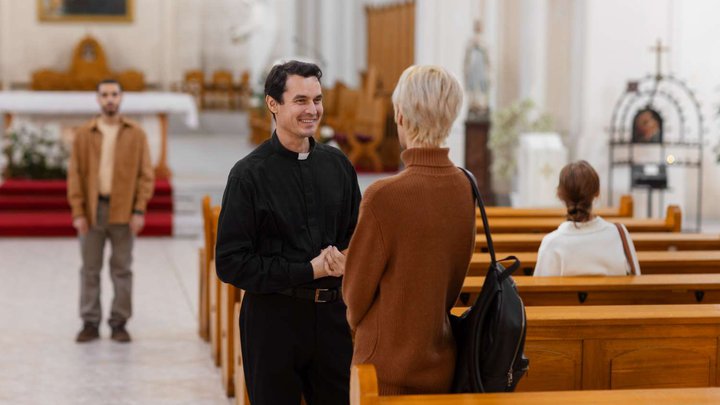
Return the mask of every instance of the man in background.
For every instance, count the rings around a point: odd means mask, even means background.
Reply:
[[[131,338],[125,326],[132,313],[131,293],[132,289],[132,251],[134,239],[144,226],[146,206],[153,193],[154,177],[146,135],[138,125],[119,115],[119,109],[122,98],[122,87],[116,80],[104,80],[97,85],[97,100],[101,108],[101,115],[88,122],[77,131],[73,144],[68,170],[68,200],[72,210],[73,224],[78,233],[81,249],[82,264],[81,271],[80,315],[84,324],[75,341],[81,343],[99,339],[99,327],[102,317],[100,298],[100,272],[103,266],[103,254],[106,241],[111,243],[110,273],[114,289],[114,295],[109,321],[112,339],[119,342],[129,342]]]

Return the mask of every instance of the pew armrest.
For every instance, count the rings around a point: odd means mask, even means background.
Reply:
[[[378,403],[379,398],[377,378],[375,367],[371,364],[361,364],[359,365],[354,365],[351,370],[350,403],[352,405],[374,405]]]

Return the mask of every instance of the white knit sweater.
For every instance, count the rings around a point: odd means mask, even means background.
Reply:
[[[605,275],[619,276],[628,274],[631,270],[624,253],[622,241],[618,229],[614,224],[599,217],[584,223],[564,222],[554,231],[544,237],[539,249],[537,261],[534,272],[534,276],[560,276]],[[637,273],[641,274],[634,245],[626,228],[623,226]]]

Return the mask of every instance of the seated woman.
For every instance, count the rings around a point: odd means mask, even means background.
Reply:
[[[539,249],[534,275],[539,276],[625,275],[641,273],[635,249],[630,236],[624,225],[617,225],[592,214],[592,203],[599,194],[599,176],[587,161],[578,161],[567,165],[561,170],[557,194],[567,207],[567,221],[563,223],[554,231],[544,237]],[[627,257],[620,231],[624,233],[630,258]]]
[[[449,149],[441,147],[448,135],[462,103],[462,90],[457,80],[443,68],[431,66],[411,66],[402,75],[392,96],[399,139],[405,150],[401,156],[406,168],[397,175],[379,180],[367,189],[362,200],[358,223],[350,244],[345,264],[343,295],[348,308],[348,323],[355,333],[353,364],[374,363],[378,374],[379,390],[382,395],[445,393],[450,391],[455,367],[456,349],[448,315],[460,292],[473,251],[475,234],[475,206],[469,179],[449,159]]]

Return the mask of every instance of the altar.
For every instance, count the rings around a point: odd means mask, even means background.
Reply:
[[[11,130],[13,126],[25,121],[44,123],[52,122],[60,125],[65,140],[70,142],[73,135],[73,128],[81,124],[94,116],[99,115],[100,111],[95,92],[22,91],[1,91],[0,96],[0,112],[5,116],[5,131]],[[152,159],[158,179],[168,179],[171,173],[167,163],[167,140],[168,114],[181,115],[189,128],[198,128],[198,110],[192,96],[182,93],[158,92],[125,92],[120,107],[121,114],[139,122],[147,134]]]

